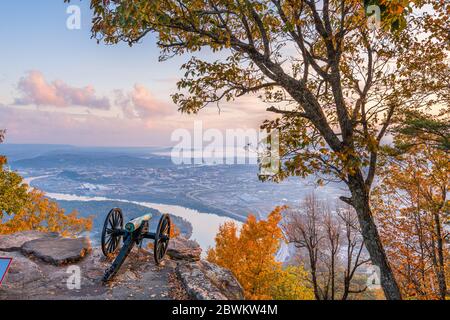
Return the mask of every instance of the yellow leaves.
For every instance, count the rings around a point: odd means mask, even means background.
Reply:
[[[250,215],[239,231],[235,223],[227,222],[221,226],[216,237],[216,247],[208,250],[207,259],[212,262],[231,270],[243,287],[247,299],[281,299],[289,297],[293,299],[308,299],[312,298],[311,290],[304,285],[302,268],[283,270],[281,264],[275,261],[275,256],[283,239],[282,231],[278,225],[282,218],[281,212],[286,208],[277,206],[268,216],[266,220],[257,220],[255,216]]]
[[[274,280],[272,289],[271,290],[271,295],[274,299],[279,300],[314,300],[314,295],[313,290],[305,285],[308,274],[302,266],[290,266],[286,268],[278,271],[278,273]]]
[[[366,140],[367,145],[367,149],[371,152],[376,152],[379,147],[379,143],[376,138],[372,135],[369,135],[369,137],[367,137],[367,142]]]
[[[43,193],[35,189],[28,192],[28,199],[22,208],[12,215],[10,219],[0,225],[0,234],[6,234],[20,231],[33,230],[48,232],[57,232],[64,236],[74,236],[92,228],[92,218],[87,218],[79,217],[76,211],[66,214],[64,210],[58,207],[57,203],[46,198]]]
[[[0,164],[0,222],[3,217],[4,212],[5,214],[10,215],[20,210],[25,203],[27,199],[27,185],[23,183],[22,178],[15,172],[3,169],[3,165]],[[5,164],[6,162],[6,158],[3,158]]]
[[[341,170],[341,176],[346,174],[351,175],[355,175],[360,168],[362,162],[364,162],[364,157],[356,152],[353,148],[346,148],[340,152],[333,152],[332,157],[336,163],[338,163]]]
[[[443,151],[420,144],[409,150],[410,153],[394,159],[385,167],[379,169],[381,179],[380,184],[372,194],[372,204],[380,229],[380,234],[385,246],[386,251],[402,290],[406,297],[418,299],[435,299],[439,297],[438,288],[439,288],[437,272],[439,268],[438,263],[435,259],[439,252],[436,243],[443,235],[439,235],[436,228],[438,220],[440,226],[445,222],[447,195],[443,190],[448,190],[449,178],[449,166],[448,155]],[[447,246],[443,248],[444,264],[450,257]]]

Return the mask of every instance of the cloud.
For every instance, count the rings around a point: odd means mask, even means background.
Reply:
[[[131,92],[125,93],[121,90],[116,90],[115,93],[116,97],[115,102],[123,111],[125,116],[129,118],[135,118],[148,119],[168,115],[174,113],[175,107],[172,105],[158,99],[146,88],[140,84],[135,84],[133,89]]]
[[[68,110],[63,107],[69,105],[64,95],[54,93],[61,88],[70,87],[60,82],[47,83],[39,72],[29,74],[21,80],[21,84],[38,92],[32,96],[34,104],[58,106],[62,108],[25,108],[11,104],[3,104],[0,100],[0,129],[7,128],[7,139],[9,143],[49,143],[82,145],[127,146],[143,146],[148,145],[167,146],[176,143],[170,139],[173,131],[182,127],[192,133],[195,121],[201,121],[204,129],[217,129],[224,133],[228,129],[257,129],[263,120],[277,115],[265,111],[267,105],[263,103],[256,97],[242,97],[238,100],[224,103],[221,108],[221,112],[214,106],[206,108],[196,115],[182,114],[176,111],[176,106],[167,100],[167,94],[149,90],[141,84],[135,84],[131,89],[112,91],[110,97],[112,107],[106,112],[94,112],[92,108],[80,113],[76,110]],[[21,97],[23,104],[31,99],[31,93],[27,96],[24,92]],[[76,100],[72,95],[70,101]]]
[[[105,97],[98,97],[96,96],[94,87],[90,85],[80,88],[71,86],[60,80],[57,80],[50,83],[46,81],[43,75],[40,71],[32,70],[19,80],[17,87],[21,95],[20,97],[15,99],[15,105],[27,105],[31,104],[52,106],[59,107],[65,107],[74,105],[106,110],[110,108],[110,101]]]
[[[124,119],[120,117],[105,117],[86,114],[77,115],[40,109],[36,110],[6,106],[0,109],[0,129],[7,129],[6,139],[8,143],[36,143],[67,144],[91,146],[165,146],[170,145],[170,135],[173,129],[169,124],[159,122],[157,127],[149,128],[143,123],[134,119]]]
[[[139,118],[136,114],[126,117],[112,112],[102,113],[103,115],[92,113],[70,113],[65,110],[23,108],[11,105],[0,104],[0,129],[7,129],[7,143],[45,143],[102,146],[170,146],[177,142],[171,140],[171,136],[174,130],[181,128],[186,129],[193,134],[194,122],[201,121],[204,130],[211,129],[219,129],[225,135],[226,129],[257,129],[261,123],[263,119],[274,114],[265,112],[265,106],[258,103],[258,99],[241,99],[240,102],[231,103],[224,106],[220,115],[215,107],[207,108],[196,115],[181,114],[175,111],[171,104],[158,101],[151,106],[159,106],[163,109],[153,110],[152,117],[144,119]],[[121,97],[134,114],[135,105],[132,100],[134,90],[123,94],[120,90]],[[136,93],[135,102],[142,107],[147,99]],[[161,111],[164,115],[158,116],[157,111]]]

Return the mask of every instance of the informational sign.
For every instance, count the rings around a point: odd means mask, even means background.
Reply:
[[[0,257],[0,286],[9,268],[12,261],[12,258],[4,257]]]

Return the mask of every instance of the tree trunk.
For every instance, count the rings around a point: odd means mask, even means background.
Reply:
[[[440,220],[439,213],[433,213],[434,219],[436,236],[437,240],[438,263],[437,270],[437,275],[439,287],[440,300],[446,300],[446,295],[447,289],[445,275],[444,249],[444,245],[443,243],[441,222]]]
[[[342,294],[341,300],[347,300],[349,294],[350,286],[350,282],[349,278],[345,273],[344,278],[344,285],[343,296]]]
[[[316,270],[316,266],[314,261],[313,263],[311,259],[311,271],[313,287],[315,298],[317,300],[322,300],[322,298],[319,293],[317,277]]]
[[[369,203],[369,193],[365,185],[362,174],[357,174],[348,177],[348,184],[352,197],[348,201],[354,208],[357,214],[365,246],[369,253],[372,263],[380,269],[380,280],[386,299],[391,300],[400,300],[402,299],[400,290],[396,281],[392,270],[390,266],[374,221],[372,215]]]

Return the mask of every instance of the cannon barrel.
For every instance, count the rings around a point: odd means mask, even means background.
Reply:
[[[142,224],[142,222],[147,221],[148,221],[152,218],[152,214],[147,214],[142,216],[141,216],[131,220],[125,225],[125,230],[127,230],[129,232],[133,232],[139,228]]]

